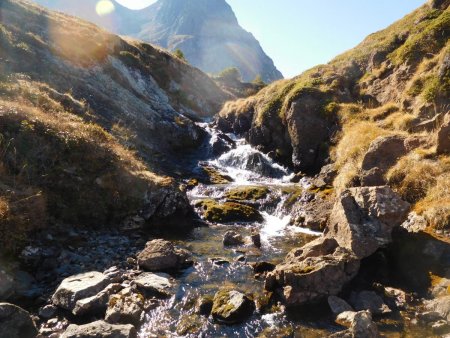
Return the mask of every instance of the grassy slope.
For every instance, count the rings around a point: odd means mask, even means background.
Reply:
[[[164,161],[177,153],[179,147],[196,145],[198,135],[193,123],[187,116],[198,118],[213,115],[227,97],[205,74],[175,58],[171,54],[135,40],[127,40],[108,33],[91,24],[69,16],[48,11],[22,0],[4,0],[0,5],[0,249],[8,251],[18,251],[27,241],[29,232],[57,224],[96,227],[117,225],[127,216],[135,215],[141,210],[151,210],[151,221],[167,220],[178,213],[185,215],[189,208],[187,201],[174,180],[164,175]],[[159,207],[170,200],[172,204],[170,212]]]
[[[353,184],[361,169],[361,161],[371,142],[380,136],[393,135],[415,136],[423,140],[431,140],[399,163],[388,175],[388,181],[407,199],[416,205],[417,211],[424,214],[432,226],[440,228],[448,226],[450,219],[450,201],[448,192],[450,187],[448,157],[435,155],[434,131],[415,133],[411,132],[411,126],[436,114],[449,112],[450,76],[448,69],[442,74],[443,65],[450,54],[450,9],[433,9],[425,5],[384,30],[370,35],[361,44],[339,56],[326,65],[320,65],[290,80],[279,81],[265,88],[253,97],[228,103],[220,113],[222,117],[232,120],[245,115],[252,117],[252,129],[264,126],[269,129],[287,125],[286,114],[292,103],[308,92],[323,92],[322,114],[337,117],[340,131],[330,142],[330,155],[340,173],[334,183],[337,189],[342,189]],[[435,168],[433,176],[426,173],[430,166]],[[426,161],[429,165],[418,165]]]

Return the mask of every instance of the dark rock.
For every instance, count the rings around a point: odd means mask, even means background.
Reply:
[[[436,150],[438,154],[449,154],[450,152],[450,114],[447,114],[444,119],[444,122],[440,128],[437,135],[437,148]]]
[[[260,273],[270,272],[274,270],[276,266],[274,264],[267,262],[255,262],[257,263],[252,263],[250,264],[256,274],[262,274]]]
[[[199,298],[196,305],[196,312],[201,315],[208,317],[211,313],[213,306],[213,297],[209,296],[204,296],[200,298]]]
[[[251,241],[255,247],[260,248],[261,248],[261,235],[258,233],[253,233],[250,237]]]
[[[37,334],[37,330],[33,321],[29,313],[23,309],[19,307],[12,304],[6,303],[0,303],[0,337],[9,338],[35,338]]]
[[[137,333],[135,327],[132,325],[116,325],[110,324],[104,321],[100,320],[95,322],[83,325],[77,325],[71,324],[63,334],[61,338],[125,338],[137,338]]]
[[[150,271],[165,271],[176,270],[186,266],[192,263],[191,258],[191,254],[186,250],[174,246],[171,242],[160,239],[158,239],[147,242],[145,249],[139,253],[137,257],[139,266],[145,270]]]
[[[45,320],[52,318],[55,314],[57,310],[57,307],[53,305],[47,305],[39,309],[39,317],[43,318],[41,319],[47,319]]]
[[[328,299],[328,303],[333,314],[338,315],[343,312],[350,311],[354,311],[352,307],[344,300],[336,296],[329,296]]]
[[[7,300],[8,298],[14,294],[14,283],[13,276],[2,269],[0,269],[0,300]]]
[[[230,230],[225,233],[223,239],[223,245],[226,246],[236,246],[244,244],[244,241],[242,236],[238,233]]]
[[[384,303],[383,299],[374,292],[372,291],[362,291],[358,293],[352,293],[350,300],[355,309],[359,311],[367,310],[374,314],[381,314],[390,313],[391,311],[388,306]]]
[[[255,305],[253,301],[249,299],[246,295],[237,291],[227,291],[223,290],[216,293],[214,297],[212,311],[211,313],[214,319],[221,323],[228,324],[235,324],[240,323],[244,321],[253,314],[255,309]]]

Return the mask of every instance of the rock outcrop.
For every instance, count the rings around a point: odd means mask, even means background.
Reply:
[[[265,288],[270,291],[277,291],[286,304],[292,306],[300,305],[321,300],[329,296],[337,295],[348,282],[354,278],[359,270],[361,260],[371,255],[379,248],[391,242],[391,233],[394,227],[398,226],[406,219],[409,209],[409,204],[400,199],[389,187],[366,187],[362,188],[353,188],[343,192],[338,198],[323,237],[307,244],[302,248],[292,250],[281,264],[277,265],[275,270],[267,274]]]

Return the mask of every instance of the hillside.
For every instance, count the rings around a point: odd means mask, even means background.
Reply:
[[[205,74],[151,45],[120,38],[91,24],[69,16],[48,11],[24,1],[8,0],[0,3],[0,99],[1,189],[2,193],[1,228],[3,247],[19,247],[22,242],[13,238],[24,239],[26,231],[52,223],[63,223],[101,226],[107,223],[116,223],[145,209],[146,219],[169,218],[179,213],[186,215],[190,209],[186,198],[170,178],[157,176],[173,174],[181,164],[175,160],[179,153],[195,147],[202,141],[204,134],[192,121],[212,116],[227,97]]]
[[[415,203],[418,211],[425,214],[432,225],[439,227],[449,223],[450,207],[445,192],[448,188],[448,152],[436,149],[439,142],[447,142],[444,134],[438,137],[436,131],[444,121],[450,106],[450,47],[449,43],[450,27],[449,1],[431,1],[384,30],[370,35],[360,45],[336,58],[328,64],[318,66],[293,79],[276,82],[250,98],[228,103],[217,118],[217,125],[224,131],[231,131],[245,136],[249,142],[283,163],[298,170],[311,174],[318,173],[324,164],[332,164],[338,175],[334,182],[335,189],[341,190],[346,187],[370,184],[380,185],[385,179],[408,201]],[[384,146],[381,137],[398,138]],[[383,155],[391,159],[381,163]],[[376,154],[365,154],[370,149]],[[376,157],[369,160],[368,155]]]
[[[53,9],[77,16],[95,23],[117,34],[129,36],[158,45],[171,51],[181,48],[190,64],[208,73],[216,74],[229,67],[237,67],[240,71],[245,82],[253,81],[259,74],[265,82],[271,82],[282,78],[282,74],[277,70],[272,60],[267,56],[254,36],[240,26],[232,9],[224,0],[161,0],[145,9],[139,10],[130,10],[114,2],[115,11],[104,15],[98,15],[95,10],[97,1],[91,0],[83,0],[74,5],[67,1],[57,0],[37,0],[36,2]]]

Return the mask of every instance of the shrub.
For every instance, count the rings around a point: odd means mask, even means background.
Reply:
[[[174,56],[181,60],[185,62],[187,62],[187,60],[184,54],[181,49],[176,49],[173,53]]]
[[[232,83],[241,82],[241,78],[242,78],[239,70],[235,67],[231,67],[225,69],[221,72],[218,74],[218,78],[226,82]]]

